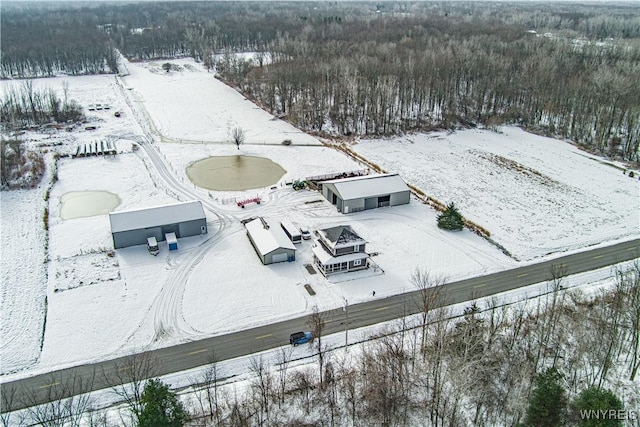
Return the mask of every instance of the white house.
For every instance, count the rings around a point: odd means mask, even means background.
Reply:
[[[360,270],[368,268],[368,261],[369,256],[365,251],[365,246],[368,242],[363,239],[348,225],[339,226],[318,230],[318,245],[312,248],[315,264],[322,273],[326,276],[336,273]]]

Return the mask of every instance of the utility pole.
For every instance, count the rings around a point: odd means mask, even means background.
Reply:
[[[345,351],[349,350],[348,349],[348,328],[349,330],[348,321],[348,301],[346,297],[343,297],[344,307],[343,305],[343,310],[345,314]]]

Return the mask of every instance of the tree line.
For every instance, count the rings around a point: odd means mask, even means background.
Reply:
[[[568,139],[599,153],[637,161],[640,138],[640,44],[611,42],[603,43],[587,42],[577,45],[575,40],[534,34],[489,18],[428,16],[424,17],[388,17],[337,24],[315,26],[300,36],[279,35],[268,47],[272,62],[244,73],[223,68],[223,76],[275,115],[287,115],[289,121],[305,130],[343,135],[389,135],[414,131],[481,125],[492,127],[501,124],[517,124],[536,132]]]
[[[109,73],[117,72],[117,56],[107,34],[99,28],[98,21],[94,15],[79,8],[62,9],[40,8],[40,5],[22,8],[18,2],[14,7],[4,5],[0,18],[2,40],[0,78],[50,77],[62,73],[73,75]]]
[[[536,132],[572,140],[597,153],[637,161],[640,132],[640,15],[631,5],[519,4],[505,8],[501,3],[427,2],[362,3],[340,2],[299,3],[156,2],[131,4],[66,5],[42,9],[26,5],[2,8],[2,77],[48,76],[60,72],[75,74],[117,71],[116,49],[134,61],[190,55],[212,69],[215,56],[227,52],[227,58],[218,62],[220,75],[265,108],[305,130],[342,135],[385,135],[458,126],[517,124]],[[255,62],[229,61],[229,52],[258,51]]]
[[[499,305],[494,298],[484,306],[472,302],[460,314],[442,306],[444,280],[417,269],[409,279],[419,296],[412,301],[421,311],[417,316],[403,319],[360,344],[338,352],[329,347],[323,337],[326,322],[322,313],[315,308],[307,320],[315,339],[309,345],[316,361],[299,367],[292,347],[281,347],[273,356],[255,355],[249,363],[251,375],[241,387],[220,384],[230,375],[211,352],[209,365],[191,378],[192,387],[184,391],[180,402],[164,383],[154,379],[162,363],[147,353],[131,356],[108,372],[97,373],[116,385],[111,390],[124,405],[117,422],[97,408],[97,402],[91,394],[79,394],[91,390],[91,380],[50,378],[61,386],[48,388],[50,405],[28,405],[33,395],[3,387],[2,408],[13,407],[22,400],[28,407],[24,412],[0,414],[3,425],[26,424],[111,426],[181,425],[214,426],[368,425],[385,426],[483,426],[506,425],[526,427],[581,426],[623,426],[617,411],[639,409],[633,406],[640,360],[640,264],[617,270],[615,284],[592,295],[564,288],[566,270],[561,266],[552,267],[546,295],[516,305]],[[605,420],[593,420],[594,412],[611,410]]]
[[[78,121],[84,118],[81,106],[74,100],[68,97],[68,82],[63,82],[63,95],[62,99],[52,88],[35,88],[32,80],[25,80],[19,85],[8,86],[0,98],[0,118],[3,130],[12,130],[56,122],[61,123],[69,121]]]

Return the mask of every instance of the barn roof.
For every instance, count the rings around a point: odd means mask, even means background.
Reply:
[[[321,184],[331,184],[335,187],[336,191],[342,200],[350,200],[378,196],[407,191],[410,191],[403,179],[397,174],[382,174],[378,175],[370,175],[347,178],[326,181],[322,181]]]
[[[295,250],[295,246],[287,236],[277,222],[269,222],[263,218],[257,218],[251,221],[250,221],[245,224],[247,230],[257,249],[262,256],[264,256],[280,248]]]
[[[200,201],[186,202],[156,207],[109,213],[112,233],[141,229],[202,219],[207,219]]]

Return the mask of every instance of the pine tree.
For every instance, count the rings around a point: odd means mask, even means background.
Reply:
[[[526,415],[525,427],[547,427],[562,426],[566,417],[566,406],[567,404],[566,393],[561,383],[562,378],[557,369],[552,367],[537,376],[535,380],[535,387],[530,397]]]
[[[603,411],[614,410],[616,412],[625,408],[617,396],[613,394],[610,390],[602,389],[593,386],[584,390],[577,396],[573,402],[573,408],[574,418],[576,425],[588,427],[614,427],[623,425],[622,420],[613,418],[596,419],[596,418],[587,419],[584,415],[585,413],[598,411],[601,415]]]
[[[447,230],[453,230],[458,231],[463,229],[464,225],[464,219],[455,206],[452,201],[447,207],[437,218],[438,227]]]
[[[176,394],[169,390],[168,386],[158,379],[153,379],[148,381],[145,387],[141,398],[142,408],[139,417],[138,427],[182,427],[188,420],[188,416],[182,404],[177,398]]]

